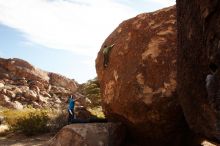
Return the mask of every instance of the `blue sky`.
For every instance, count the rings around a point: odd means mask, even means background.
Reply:
[[[165,7],[170,6],[175,4],[175,0],[105,0],[0,0],[0,57],[7,58],[20,58],[26,60],[37,67],[47,71],[59,73],[70,78],[72,78],[81,83],[93,78],[96,76],[95,65],[95,58],[103,42],[110,33],[123,21],[144,12],[150,12]]]

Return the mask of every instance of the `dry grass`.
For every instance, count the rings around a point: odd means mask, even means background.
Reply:
[[[47,132],[49,129],[48,125],[49,119],[48,114],[48,110],[37,109],[31,108],[26,108],[21,110],[7,109],[3,110],[0,114],[4,117],[5,123],[6,124],[7,124],[10,130],[15,132],[20,131],[26,135],[28,136],[35,135],[41,133]]]

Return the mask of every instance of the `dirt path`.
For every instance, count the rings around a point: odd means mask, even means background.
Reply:
[[[53,136],[55,136],[49,133],[48,134],[44,134],[39,136],[27,137],[21,134],[12,134],[2,137],[0,137],[0,146],[46,146],[49,139],[50,140]]]

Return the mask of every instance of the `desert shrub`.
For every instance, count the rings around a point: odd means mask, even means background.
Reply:
[[[67,116],[68,116],[66,111],[62,110],[58,110],[50,112],[50,115],[49,128],[51,132],[56,132],[60,130],[60,129],[66,125],[67,125]]]
[[[90,111],[92,115],[96,116],[98,118],[105,118],[105,115],[104,114],[101,106],[96,106],[98,107],[88,108],[88,111]]]
[[[91,103],[87,105],[87,110],[89,110],[92,114],[93,115],[99,118],[104,118],[105,116],[102,110],[101,104],[101,100],[100,85],[98,80],[97,77],[91,80],[89,80],[85,83],[80,85],[78,89],[78,92],[85,96],[87,98],[91,101]]]
[[[81,84],[78,90],[78,92],[85,96],[87,98],[91,100],[91,104],[87,105],[92,108],[95,107],[100,106],[101,104],[101,98],[100,89],[100,85],[97,79],[98,78],[93,78],[95,79],[90,80],[83,84]]]
[[[7,109],[3,111],[2,110],[2,115],[3,115],[7,124],[11,127],[11,125],[15,125],[17,121],[17,119],[21,118],[22,117],[27,116],[29,112],[33,111],[33,109],[31,108],[25,108],[27,109],[19,110],[11,109]]]
[[[23,132],[24,134],[28,136],[37,134],[47,132],[48,130],[47,124],[49,120],[49,119],[46,112],[41,111],[39,112],[32,112],[28,113],[28,115],[21,118],[17,119],[17,121],[15,125],[12,125],[15,130],[18,130]]]
[[[20,131],[24,133],[25,135],[29,136],[45,132],[49,131],[48,130],[48,124],[49,118],[46,110],[41,110],[37,109],[27,108],[28,109],[18,110],[12,110],[10,109],[3,112],[3,117],[4,115],[5,119],[11,130],[16,131]]]

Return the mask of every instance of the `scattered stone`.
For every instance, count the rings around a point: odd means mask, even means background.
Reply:
[[[29,90],[24,93],[24,97],[34,101],[38,100],[37,95],[34,91],[30,90]]]
[[[16,94],[13,92],[9,90],[7,90],[6,93],[7,96],[11,98],[15,98]]]
[[[18,101],[14,101],[13,103],[12,101],[13,108],[16,109],[20,110],[23,109],[23,105],[19,102]]]
[[[46,97],[39,95],[38,98],[39,102],[47,104],[48,102],[48,97]]]
[[[45,97],[47,97],[51,98],[51,95],[45,91],[42,91],[39,93]]]
[[[3,88],[4,87],[4,83],[0,83],[0,88]]]
[[[32,101],[33,107],[34,108],[42,108],[42,106],[35,101]]]

